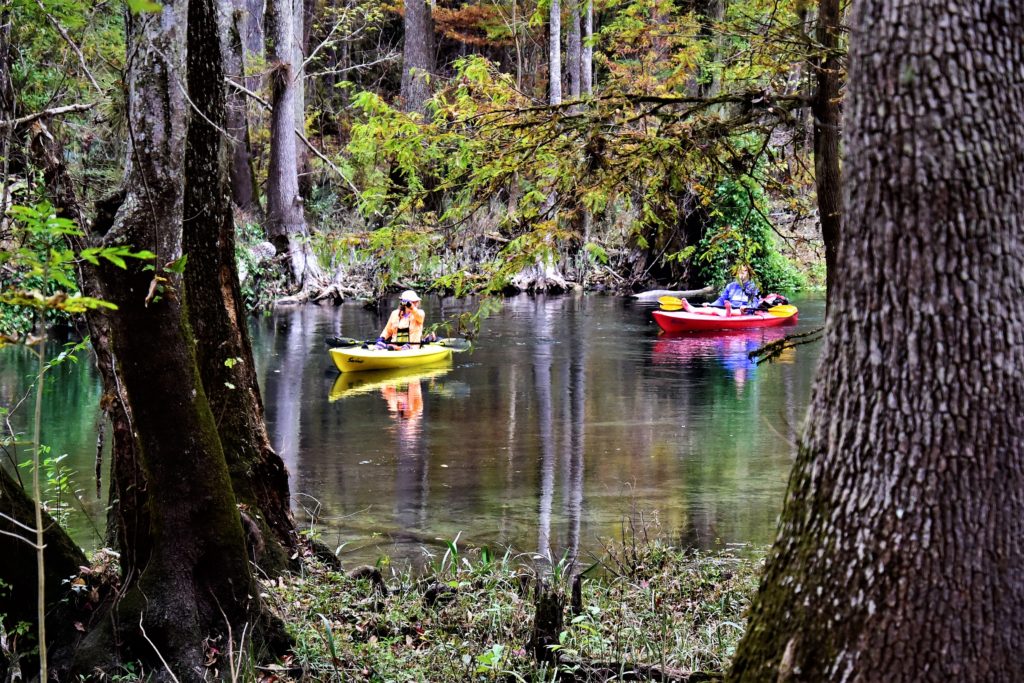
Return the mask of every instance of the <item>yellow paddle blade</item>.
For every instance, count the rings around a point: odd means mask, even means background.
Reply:
[[[781,317],[790,317],[797,313],[797,307],[792,305],[779,305],[768,309],[767,313],[774,316]]]
[[[676,297],[668,296],[659,297],[658,301],[662,309],[667,310],[679,310],[682,308],[683,304],[682,300]]]

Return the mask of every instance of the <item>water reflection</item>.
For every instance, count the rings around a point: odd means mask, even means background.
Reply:
[[[395,520],[402,531],[425,528],[428,516],[429,482],[428,454],[422,443],[424,403],[424,383],[428,392],[442,397],[451,393],[437,380],[452,370],[451,360],[447,359],[441,363],[425,367],[405,368],[339,374],[332,385],[328,400],[333,402],[362,395],[377,395],[382,399],[391,423],[379,434],[383,442],[393,444],[395,464]]]
[[[442,548],[449,539],[557,558],[599,552],[605,540],[619,535],[635,512],[691,545],[708,546],[720,542],[768,543],[772,538],[818,353],[817,345],[803,345],[778,362],[754,366],[745,356],[751,349],[790,331],[805,331],[821,324],[823,301],[802,299],[798,327],[712,335],[659,336],[648,307],[613,297],[583,295],[558,297],[514,296],[489,320],[473,352],[458,354],[442,368],[412,368],[414,375],[337,374],[322,342],[326,335],[373,338],[389,313],[353,306],[288,308],[252,322],[254,354],[272,440],[288,466],[299,525],[313,524],[328,545],[345,545],[346,561],[372,562],[384,553],[399,561],[422,559],[424,548]],[[77,466],[80,485],[88,486],[95,458],[98,379],[86,362],[47,386],[44,439]],[[30,362],[6,349],[0,351],[0,397],[10,400],[31,373]],[[430,321],[472,310],[476,302],[429,299],[423,301]],[[89,546],[92,531],[82,526],[75,536]],[[315,520],[303,514],[307,506],[321,511]]]
[[[655,363],[702,365],[709,358],[714,358],[722,369],[730,376],[738,392],[742,391],[747,382],[754,378],[758,365],[757,361],[750,358],[750,354],[766,345],[784,338],[790,331],[784,328],[772,327],[752,330],[718,331],[675,334],[662,333],[653,348],[653,359]],[[774,358],[771,362],[789,364],[795,361],[796,349],[790,347]]]

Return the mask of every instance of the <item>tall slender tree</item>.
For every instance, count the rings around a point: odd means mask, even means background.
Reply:
[[[269,0],[266,5],[266,19],[267,57],[271,67],[270,76],[272,97],[271,146],[267,185],[267,234],[279,253],[288,255],[293,282],[303,287],[320,276],[319,270],[309,248],[303,201],[300,195],[298,174],[299,164],[296,99],[302,84],[298,77],[300,64],[296,64],[298,34],[295,30],[296,5],[302,6],[301,0]]]
[[[585,96],[593,96],[593,0],[585,0],[586,4],[583,19],[583,40],[581,60],[581,73],[582,91]]]
[[[1024,667],[1024,551],[1024,321],[1004,309],[1024,288],[1024,198],[1019,190],[1024,182],[1024,6],[999,0],[865,0],[853,6],[844,174],[846,210],[828,313],[825,346],[776,541],[731,673],[734,680],[953,680],[1016,681]]]
[[[549,12],[549,104],[556,105],[562,103],[562,75],[561,52],[561,8],[559,0],[551,0]]]
[[[402,106],[405,111],[425,113],[427,101],[431,94],[430,80],[435,68],[435,44],[434,27],[430,3],[426,0],[404,0],[404,30],[403,65],[400,95]]]
[[[232,199],[241,210],[252,212],[259,209],[258,194],[252,160],[246,95],[236,88],[230,88],[229,92],[226,128],[230,136],[231,150],[231,181]],[[244,37],[246,29],[245,24],[248,20],[244,0],[232,0],[225,22],[227,30],[227,40],[223,41],[225,70],[228,78],[239,84],[245,84],[245,73],[246,55]]]
[[[242,510],[250,556],[265,572],[275,574],[285,569],[297,543],[291,517],[287,472],[280,458],[270,445],[245,317],[236,265],[233,211],[227,191],[230,165],[223,124],[230,118],[225,99],[224,68],[209,52],[220,45],[221,36],[212,25],[189,26],[188,90],[194,111],[188,126],[185,157],[184,217],[181,242],[187,261],[184,271],[184,287],[188,316],[196,341],[196,358],[202,383],[217,423],[217,430],[230,472],[233,490]]]
[[[825,253],[826,275],[826,296],[830,296],[835,285],[836,255],[841,232],[843,207],[841,161],[841,116],[842,54],[840,50],[842,33],[842,0],[819,0],[816,39],[818,52],[811,61],[817,83],[812,101],[816,198]]]
[[[570,0],[569,24],[566,45],[566,70],[568,78],[569,98],[576,98],[580,97],[582,86],[582,26],[579,0]]]

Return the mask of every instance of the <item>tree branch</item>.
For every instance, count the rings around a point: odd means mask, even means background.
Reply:
[[[103,91],[87,67],[84,56],[81,50],[57,20],[46,9],[42,0],[36,0],[37,5],[62,38],[71,48],[77,55],[81,68],[88,79],[97,92],[102,95]]]
[[[9,128],[13,128],[40,118],[56,116],[77,112],[86,111],[94,107],[95,103],[87,104],[76,104],[57,107],[26,115],[16,119],[4,120],[0,120],[0,129]]]

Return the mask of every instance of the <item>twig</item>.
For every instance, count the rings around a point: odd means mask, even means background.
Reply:
[[[0,120],[0,128],[13,128],[40,118],[61,115],[69,113],[85,111],[94,107],[95,103],[77,104],[62,106],[44,110],[15,119],[5,120]]]
[[[37,551],[42,550],[43,546],[42,547],[38,546],[30,540],[15,533],[6,531],[4,530],[0,530],[0,535],[8,536],[16,539],[22,541]],[[35,532],[34,528],[32,531]]]
[[[77,45],[70,37],[66,31],[55,18],[46,9],[42,0],[35,0],[38,6],[66,43],[70,46],[77,56],[81,67],[87,78],[98,93],[102,95],[103,91],[87,67],[84,56],[81,50]]]
[[[21,528],[26,531],[34,534],[36,533],[36,529],[27,525],[23,523],[11,516],[4,513],[0,513],[0,519],[3,519]]]
[[[139,626],[141,634],[148,644],[151,646],[163,665],[171,679],[176,683],[181,683],[175,675],[171,668],[160,651],[146,633],[143,623],[143,616],[140,612],[139,621]]]

